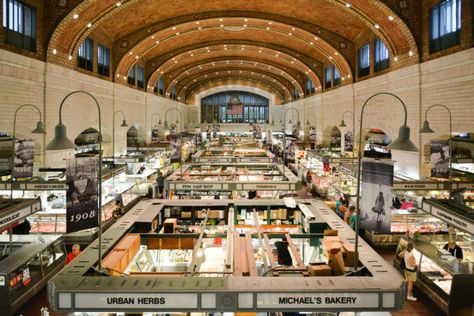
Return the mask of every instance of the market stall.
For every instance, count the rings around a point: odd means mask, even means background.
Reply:
[[[355,311],[390,311],[400,309],[404,300],[404,283],[399,273],[364,242],[360,241],[360,265],[365,268],[356,270],[345,265],[342,256],[331,257],[336,250],[345,249],[347,263],[353,262],[351,255],[354,232],[345,224],[320,200],[296,200],[284,201],[265,200],[245,201],[251,204],[238,206],[231,201],[207,201],[199,206],[209,210],[218,210],[227,202],[228,215],[227,228],[220,244],[208,244],[207,239],[216,237],[205,232],[179,233],[173,232],[178,225],[179,218],[173,219],[171,209],[179,203],[181,213],[197,202],[193,200],[143,200],[131,211],[104,233],[104,265],[111,263],[108,274],[119,273],[120,278],[88,273],[97,263],[96,241],[82,253],[80,263],[72,263],[59,273],[50,284],[50,302],[54,309],[60,311],[119,311],[123,312],[166,311],[198,311],[202,312],[227,311],[317,311],[339,311],[343,309]],[[286,229],[278,231],[242,232],[234,224],[232,212],[239,207],[241,216],[243,207],[250,209],[268,206],[272,209],[292,208],[319,226],[318,233],[290,233]],[[281,265],[272,254],[279,249],[276,243],[286,236],[293,263],[289,266]],[[162,229],[158,226],[153,231],[139,232],[134,227],[144,229],[144,221],[152,222],[170,207],[170,217],[164,220]],[[338,236],[322,236],[325,228]],[[110,291],[119,285],[123,292]],[[186,300],[181,299],[186,292]]]
[[[254,148],[206,148],[208,149],[201,150],[195,153],[192,157],[193,163],[270,163],[273,161],[274,155],[268,151],[262,149]]]
[[[293,173],[286,168],[284,176],[282,165],[264,164],[217,164],[213,163],[204,165],[200,164],[189,164],[184,166],[166,179],[167,190],[174,192],[173,194],[184,196],[224,196],[228,197],[232,192],[236,191],[240,192],[244,191],[260,192],[260,196],[271,196],[271,192],[293,192],[300,189],[301,184]]]
[[[57,274],[63,267],[66,259],[66,253],[61,236],[57,235],[38,236],[36,235],[14,235],[13,240],[13,253],[8,256],[4,256],[0,257],[0,295],[2,299],[0,301],[0,308],[2,315],[14,315],[16,311],[41,290],[53,276]],[[0,248],[5,250],[5,246],[9,244],[9,240],[7,235],[0,235]]]
[[[450,196],[450,192],[464,188],[469,188],[473,186],[472,181],[437,181],[433,179],[413,180],[408,181],[396,177],[393,186],[393,200],[391,204],[390,229],[390,233],[380,233],[366,229],[365,236],[374,246],[397,246],[399,241],[402,236],[407,235],[413,236],[415,234],[444,235],[448,235],[448,223],[431,212],[426,211],[422,206],[422,203],[429,203],[427,199],[442,199],[447,203]],[[464,195],[467,201],[474,200],[474,191],[467,189]]]

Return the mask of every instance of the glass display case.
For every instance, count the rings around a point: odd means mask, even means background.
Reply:
[[[474,261],[473,251],[474,243],[474,236],[470,235],[460,235],[457,244],[463,249],[464,259],[459,261],[448,252],[442,249],[448,240],[449,236],[429,235],[425,235],[413,240],[414,246],[414,255],[418,264],[417,273],[418,279],[415,285],[421,289],[425,294],[444,310],[447,312],[448,308],[450,291],[453,284],[453,275],[458,274],[462,277],[462,275],[472,275],[474,271],[473,265]],[[405,250],[408,242],[406,238],[400,238],[394,261],[394,265],[399,268],[401,259],[398,254]]]
[[[448,227],[446,223],[428,213],[416,208],[412,208],[408,210],[400,209],[391,209],[390,224],[391,234],[384,234],[369,230],[365,230],[365,237],[373,244],[377,246],[396,246],[402,236],[410,236],[422,234],[448,235]]]
[[[65,207],[66,195],[65,191],[51,191],[49,192],[44,192],[40,195],[43,203],[43,196],[48,202],[46,208],[42,211],[34,214],[28,218],[31,224],[31,228],[30,232],[35,232],[47,234],[66,234],[66,211]],[[126,206],[139,197],[137,185],[133,182],[126,181],[125,175],[122,173],[104,181],[102,185],[102,218],[103,226],[106,226],[111,219],[114,207],[114,202],[117,195],[120,194],[125,208]],[[58,207],[63,206],[62,209]]]
[[[13,240],[13,253],[8,256],[4,256],[0,258],[0,295],[2,298],[0,301],[0,308],[2,315],[11,315],[36,294],[59,270],[63,268],[66,257],[66,251],[63,245],[61,236],[57,235],[40,236],[28,235],[14,235]],[[9,244],[8,236],[2,235],[0,238],[0,247],[4,248],[4,246]]]

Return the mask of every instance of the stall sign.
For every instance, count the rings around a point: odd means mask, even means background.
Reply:
[[[29,215],[33,212],[33,208],[29,206],[13,213],[11,213],[2,217],[0,217],[0,228],[6,226],[7,226]]]
[[[261,157],[263,158],[240,158],[238,161],[242,163],[259,163],[263,161],[266,162],[270,160],[270,159],[266,157]]]
[[[5,277],[4,276],[0,276],[0,286],[5,286],[6,282],[5,284]]]
[[[289,190],[290,188],[288,184],[282,184],[264,183],[260,183],[252,184],[254,183],[251,183],[247,184],[243,184],[243,190],[264,190],[262,191],[269,190]]]
[[[311,294],[289,293],[257,293],[257,308],[268,309],[277,309],[281,310],[301,308],[302,309],[317,308],[340,309],[363,308],[379,308],[379,293],[315,293]]]
[[[175,194],[177,195],[196,196],[214,196],[218,195],[221,196],[230,195],[231,193],[231,191],[176,191]]]
[[[204,184],[198,183],[200,184],[195,184],[187,183],[189,184],[183,183],[184,184],[178,183],[176,185],[176,189],[179,190],[218,190],[222,189],[222,186],[223,185],[214,183],[215,184]]]
[[[135,309],[146,310],[162,310],[179,309],[186,310],[198,308],[198,293],[182,293],[172,294],[150,293],[107,293],[101,292],[99,293],[79,293],[75,294],[75,308],[94,309],[119,310]],[[186,296],[186,300],[182,298]]]
[[[22,282],[24,286],[28,286],[31,282],[32,279],[29,271],[29,268],[25,268],[27,269],[24,269],[22,273],[23,275],[23,277]]]
[[[24,183],[26,184],[21,183],[20,185],[20,189],[23,190],[66,190],[67,188],[67,184],[65,183]]]
[[[443,210],[438,208],[435,207],[437,206],[432,205],[431,210],[431,214],[436,217],[460,229],[471,234],[474,234],[474,223],[470,222],[465,219],[459,217],[452,213]]]
[[[394,190],[437,190],[438,188],[438,184],[436,183],[426,183],[406,182],[394,182],[393,187]]]

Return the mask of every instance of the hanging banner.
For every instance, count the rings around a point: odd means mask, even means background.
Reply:
[[[197,127],[196,129],[195,127],[195,142],[196,146],[200,147],[202,143],[202,137],[201,128]]]
[[[438,178],[449,178],[449,162],[450,158],[449,151],[449,140],[431,140],[431,154],[430,158],[431,168],[431,177]]]
[[[285,158],[286,162],[295,162],[296,146],[295,139],[293,138],[286,138],[285,141]]]
[[[158,128],[153,128],[151,131],[151,142],[153,143],[157,143],[159,140],[159,132]]]
[[[171,163],[180,162],[181,162],[181,135],[178,133],[174,133],[170,135],[171,158],[170,159]]]
[[[66,199],[66,218],[67,216],[66,229],[67,233],[69,233],[98,226],[98,170],[99,166],[97,158],[86,157],[67,160],[66,173],[66,181],[68,188]]]
[[[15,150],[14,165],[12,175],[13,173],[13,178],[29,178],[33,177],[34,152],[34,140],[15,140]]]
[[[347,151],[353,151],[353,133],[350,131],[349,131],[344,134],[344,150]]]
[[[315,149],[316,145],[316,128],[312,126],[310,129],[309,133],[310,147],[313,151]]]
[[[391,207],[394,170],[394,166],[392,161],[377,161],[374,159],[364,158],[362,164],[362,187],[360,217],[360,228],[382,233],[390,233],[391,219]]]

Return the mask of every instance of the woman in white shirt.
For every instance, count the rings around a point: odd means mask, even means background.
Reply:
[[[407,299],[412,301],[416,301],[417,300],[413,295],[413,283],[416,282],[416,274],[417,268],[416,261],[414,256],[413,251],[414,246],[412,241],[408,241],[407,247],[403,255],[403,259],[405,264],[405,275],[407,282]]]

